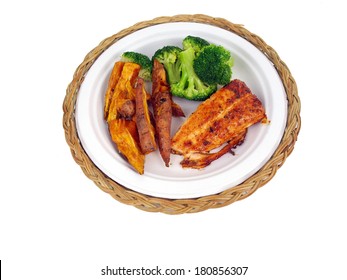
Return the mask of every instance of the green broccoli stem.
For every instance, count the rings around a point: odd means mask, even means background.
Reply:
[[[195,72],[193,65],[195,58],[195,52],[193,48],[189,48],[184,50],[179,53],[180,67],[181,76],[179,81],[171,85],[171,91],[173,95],[181,97],[192,100],[204,100],[213,93],[216,89],[216,85],[208,85],[201,81]]]
[[[189,81],[188,85],[190,89],[194,89],[195,82],[194,82],[197,78],[199,81],[199,79],[195,73],[193,66],[193,62],[195,58],[195,52],[193,48],[189,48],[189,49],[182,51],[179,55],[179,56],[181,63],[181,68],[182,76],[180,82],[180,84],[184,87],[182,88],[187,88],[187,81]]]
[[[195,52],[193,48],[190,48],[181,52],[180,51],[179,57],[181,62],[182,70],[183,72],[183,67],[185,71],[191,73],[195,73],[193,67],[193,62],[195,58]]]
[[[169,83],[171,84],[176,83],[180,80],[180,76],[179,65],[178,67],[176,62],[176,64],[167,63],[165,64],[164,65],[165,69],[167,73]]]
[[[193,63],[195,58],[195,52],[193,48],[188,48],[190,49],[185,50],[180,53],[182,76],[180,83],[183,83],[183,85],[186,85],[188,80],[188,88],[192,91],[194,91],[202,89],[206,87],[204,84],[196,74],[193,67]],[[183,87],[186,88],[186,86]]]

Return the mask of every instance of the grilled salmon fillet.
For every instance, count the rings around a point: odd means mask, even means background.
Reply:
[[[261,121],[266,121],[267,117],[263,106],[260,100],[251,91],[245,83],[239,80],[235,79],[212,95],[211,97],[199,105],[197,109],[182,125],[172,139],[171,144],[172,153],[183,155],[184,159],[181,163],[183,167],[198,168],[202,168],[208,165],[213,161],[243,142],[246,134],[247,128]],[[223,144],[227,144],[219,152],[213,153],[209,153],[213,150],[222,146]]]

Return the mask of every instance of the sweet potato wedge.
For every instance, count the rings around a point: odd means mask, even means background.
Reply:
[[[172,115],[172,98],[170,92],[170,87],[166,80],[166,73],[164,67],[158,60],[154,59],[154,63],[152,73],[152,103],[154,114],[155,126],[158,140],[159,150],[162,158],[164,162],[167,167],[169,166],[171,149],[171,138],[170,138]]]
[[[135,109],[136,123],[139,136],[140,144],[143,154],[147,154],[156,150],[157,147],[155,137],[155,130],[151,122],[150,114],[148,109],[147,98],[147,93],[145,89],[144,82],[143,78],[138,78],[135,88]]]
[[[107,116],[107,121],[109,122],[114,119],[115,119],[119,116],[118,112],[119,108],[124,101],[124,99],[128,99],[133,100],[135,99],[134,89],[134,85],[137,78],[140,70],[140,65],[133,63],[124,63],[123,70],[122,68],[121,74],[116,85],[110,102],[108,111]]]
[[[140,68],[138,64],[130,63],[116,62],[111,75],[105,97],[104,112],[104,116],[108,124],[109,131],[113,142],[115,143],[119,151],[128,161],[139,174],[143,174],[145,157],[141,149],[135,119],[134,121],[135,109],[135,96],[134,87]]]
[[[135,105],[135,101],[134,101],[130,99],[123,99],[119,100],[117,107],[119,118],[123,118],[129,120],[131,120],[135,115],[135,109],[136,111]]]
[[[141,150],[139,144],[136,126],[135,122],[131,120],[130,121],[123,119],[115,119],[109,122],[109,129],[112,140],[116,144],[119,151],[128,161],[140,175],[144,173],[144,167],[145,157]]]
[[[117,84],[121,75],[124,64],[124,62],[119,61],[115,63],[110,76],[109,80],[108,85],[105,96],[104,109],[104,118],[107,119],[109,109],[112,98]]]
[[[172,116],[175,117],[185,117],[185,114],[180,106],[181,105],[179,105],[172,100],[171,99],[172,107]]]

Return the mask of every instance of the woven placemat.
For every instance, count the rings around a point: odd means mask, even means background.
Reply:
[[[213,208],[225,206],[247,197],[271,180],[293,150],[301,126],[300,111],[300,102],[295,81],[286,65],[280,58],[274,49],[268,45],[258,36],[250,32],[241,25],[232,23],[222,18],[217,18],[199,14],[193,15],[178,15],[170,17],[159,17],[152,20],[140,22],[115,34],[104,40],[95,48],[87,54],[84,60],[75,71],[72,82],[68,85],[63,105],[63,127],[65,131],[66,141],[70,148],[73,158],[86,175],[90,179],[101,189],[120,202],[137,207],[142,210],[154,212],[162,212],[168,214],[177,214],[198,212]],[[107,176],[96,167],[85,152],[79,140],[76,128],[75,117],[75,105],[78,92],[86,74],[97,58],[109,47],[123,37],[143,28],[159,24],[171,22],[194,22],[207,24],[219,27],[234,33],[247,40],[263,52],[274,65],[283,83],[288,98],[288,112],[286,128],[282,140],[273,155],[259,171],[242,183],[218,194],[192,199],[168,199],[153,197],[136,192],[118,184]]]

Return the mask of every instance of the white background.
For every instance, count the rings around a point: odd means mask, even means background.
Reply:
[[[4,279],[140,279],[144,277],[101,276],[101,269],[107,266],[132,268],[151,267],[192,269],[191,276],[159,278],[164,279],[195,279],[212,277],[192,276],[195,266],[249,266],[246,276],[235,277],[217,276],[212,279],[347,279],[346,205],[346,93],[346,10],[339,1],[185,1],[72,1],[64,3],[34,0],[30,1],[4,1],[0,3],[1,52],[0,69],[1,171],[0,204],[0,258],[2,262],[2,275]],[[219,209],[212,209],[196,214],[174,215],[148,213],[118,202],[103,192],[88,179],[74,161],[65,140],[62,124],[62,105],[67,85],[71,82],[73,73],[86,54],[104,39],[135,23],[164,15],[191,14],[198,13],[225,18],[231,22],[243,24],[247,29],[263,38],[267,44],[273,47],[288,66],[297,82],[302,105],[302,128],[293,152],[272,180],[247,199]]]

